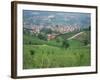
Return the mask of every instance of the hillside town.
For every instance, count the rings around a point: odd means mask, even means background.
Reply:
[[[49,25],[44,27],[43,25],[24,25],[24,30],[28,30],[33,33],[40,33],[41,29],[45,28],[52,29],[50,30],[55,31],[62,34],[75,31],[80,31],[80,26],[76,24],[74,25],[55,25],[49,26]],[[28,27],[29,26],[31,27]]]
[[[51,40],[55,38],[60,34],[64,34],[70,32],[76,31],[80,31],[80,26],[75,24],[76,25],[71,26],[73,25],[55,25],[49,26],[49,25],[44,27],[43,25],[34,25],[30,24],[32,25],[24,25],[24,30],[28,30],[30,33],[39,34],[43,28],[51,29],[53,33],[54,32],[58,32],[56,33],[54,33],[50,34],[50,33],[45,35],[47,35],[47,40]],[[27,26],[30,26],[30,28],[28,27],[27,29]]]

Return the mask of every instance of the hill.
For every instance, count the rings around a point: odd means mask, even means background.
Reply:
[[[70,26],[77,24],[81,27],[88,27],[90,24],[90,14],[88,13],[82,13],[68,12],[53,11],[43,11],[33,10],[35,11],[29,10],[25,10],[23,11],[23,15],[24,25],[25,23],[24,27],[25,27],[28,25],[41,25],[47,27],[49,24],[49,26],[52,25],[72,25]],[[31,26],[27,26],[29,27],[31,27]]]

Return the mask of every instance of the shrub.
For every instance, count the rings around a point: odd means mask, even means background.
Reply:
[[[44,34],[40,33],[39,35],[38,33],[38,38],[42,40],[47,40],[47,36]]]
[[[64,48],[68,48],[69,46],[68,40],[64,40],[62,43],[62,45]]]
[[[83,40],[84,45],[88,45],[89,41],[88,43],[88,40]]]
[[[30,55],[34,55],[35,53],[35,51],[34,50],[30,50]]]
[[[57,39],[56,37],[56,42],[60,43],[61,42],[64,40],[60,37],[58,37]]]

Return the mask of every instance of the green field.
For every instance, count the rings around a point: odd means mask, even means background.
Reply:
[[[89,41],[87,45],[84,41],[84,37],[85,38],[89,40],[89,31],[85,32],[84,33],[84,34],[79,35],[82,37],[77,37],[75,40],[75,38],[71,40],[66,40],[68,45],[70,46],[66,47],[62,46],[63,37],[63,35],[65,39],[65,35],[66,36],[70,34],[59,35],[60,39],[58,41],[58,38],[57,38],[53,40],[48,41],[39,39],[37,37],[31,36],[25,34],[23,40],[24,38],[23,53],[24,51],[23,56],[23,69],[41,68],[48,68],[63,67],[67,67],[84,66],[89,66],[91,62],[90,55],[91,57],[90,50],[90,45],[89,47],[90,42]],[[72,37],[72,34],[71,35]]]
[[[90,54],[89,47],[77,48],[73,50],[73,48],[70,48],[66,50],[67,49],[63,49],[59,48],[46,45],[24,45],[24,69],[39,68],[44,68],[59,67],[64,67],[79,66],[89,66],[90,64]],[[32,55],[31,51],[35,51],[34,52]]]

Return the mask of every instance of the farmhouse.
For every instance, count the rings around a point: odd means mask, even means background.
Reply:
[[[47,36],[47,40],[50,40],[55,39],[58,34],[48,34]]]

